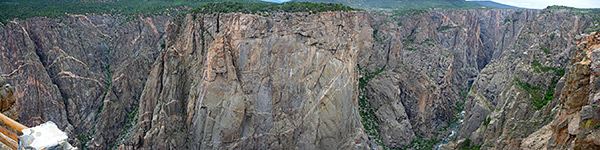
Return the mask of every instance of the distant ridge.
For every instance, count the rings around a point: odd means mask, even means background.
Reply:
[[[525,9],[523,8],[522,8],[514,6],[504,4],[495,2],[493,1],[489,1],[489,0],[487,1],[471,1],[469,2],[473,2],[486,7],[495,8],[512,9]]]
[[[291,0],[297,2],[311,2],[316,3],[320,2],[329,3],[339,3],[350,6],[356,8],[376,10],[381,10],[390,9],[394,10],[399,9],[467,9],[482,8],[483,6],[469,1],[461,0]]]

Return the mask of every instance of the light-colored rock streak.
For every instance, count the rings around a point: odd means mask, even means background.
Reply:
[[[69,59],[81,64],[86,68],[89,68],[88,65],[81,61],[77,59],[72,56],[66,55],[68,56],[63,55],[61,56],[60,56],[56,59],[49,65],[46,67],[50,68],[51,67],[58,62],[63,60],[64,59]]]
[[[44,85],[43,85],[37,80],[30,76],[30,77],[27,78],[27,79],[26,85],[31,85],[37,87],[39,87],[39,89],[36,89],[42,92],[43,93],[47,94],[49,96],[53,95],[51,94],[50,94]]]
[[[17,69],[15,69],[9,73],[7,74],[1,74],[1,76],[6,78],[10,78],[14,75],[16,75],[16,73],[22,69],[24,69],[22,68],[28,65],[37,65],[44,66],[39,62],[28,62],[23,64],[22,64],[17,67]]]
[[[69,71],[63,71],[59,72],[56,76],[58,78],[72,78],[86,80],[94,81],[96,83],[101,86],[103,86],[102,82],[101,82],[97,80],[92,78],[82,77],[78,75],[76,75]]]
[[[235,144],[233,144],[232,148],[237,148],[239,143],[245,140],[253,138],[258,138],[264,136],[274,136],[283,135],[293,131],[300,127],[304,124],[303,122],[307,120],[308,116],[309,118],[318,106],[320,106],[323,101],[331,89],[335,88],[334,84],[338,82],[335,82],[341,77],[343,69],[339,69],[343,67],[343,65],[341,65],[336,68],[337,71],[334,73],[337,74],[334,78],[334,80],[330,81],[328,87],[319,98],[318,100],[311,108],[302,118],[301,123],[297,123],[294,127],[284,130],[280,132],[275,132],[263,133],[256,135],[252,136],[248,136],[240,138]],[[346,82],[343,86],[347,86],[350,82]]]
[[[149,24],[152,29],[152,30],[155,34],[157,37],[159,34],[159,33],[153,22],[151,18],[147,18],[145,19],[140,17],[140,19]]]

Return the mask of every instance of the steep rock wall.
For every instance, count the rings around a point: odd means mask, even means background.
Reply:
[[[463,145],[460,139],[469,138],[472,143],[490,148],[535,148],[527,137],[541,134],[551,135],[536,129],[552,130],[548,124],[558,111],[559,101],[552,100],[539,107],[530,101],[550,89],[560,92],[567,81],[559,75],[575,46],[572,39],[590,25],[589,19],[564,10],[480,10],[418,11],[411,10],[391,13],[350,12],[296,13],[277,13],[266,16],[233,13],[227,14],[139,17],[99,15],[75,15],[59,19],[37,18],[12,22],[0,28],[0,58],[0,74],[15,87],[16,103],[20,111],[19,120],[30,126],[52,120],[69,133],[75,145],[96,149],[120,148],[131,149],[146,149],[215,148],[325,149],[330,148],[359,149],[379,146],[403,148],[417,145],[422,148],[432,148],[429,144],[450,134],[447,127],[456,120],[463,106],[466,112],[465,121],[455,137],[459,142],[450,143],[447,148]],[[370,118],[360,109],[372,109],[374,118]],[[369,103],[370,108],[361,108],[360,101]],[[566,134],[555,136],[563,141]]]
[[[506,50],[495,60],[482,69],[469,92],[465,104],[466,115],[465,122],[458,133],[458,139],[470,138],[470,145],[479,145],[486,148],[495,149],[537,149],[534,143],[522,144],[527,137],[542,128],[552,120],[557,111],[557,95],[564,84],[563,77],[565,68],[575,46],[574,37],[590,26],[590,18],[574,15],[569,10],[545,10],[514,14],[503,23],[515,27],[511,30],[506,31],[514,33],[514,40],[506,46]]]
[[[378,33],[374,36],[375,42],[372,51],[362,51],[359,60],[359,65],[369,72],[375,71],[385,66],[384,70],[376,76],[367,84],[365,94],[369,97],[380,123],[382,138],[386,145],[400,148],[412,145],[420,139],[432,142],[440,140],[451,132],[447,130],[451,123],[457,121],[471,84],[475,81],[480,71],[490,63],[502,57],[508,53],[522,35],[521,32],[524,22],[533,21],[539,11],[531,10],[466,10],[462,11],[435,11],[431,12],[411,11],[379,15],[374,15],[372,25]],[[477,126],[469,131],[459,131],[459,136],[469,135]],[[497,93],[490,93],[485,95],[496,97]],[[481,120],[471,121],[480,124]],[[470,104],[465,109],[470,110]],[[522,23],[517,23],[520,18]]]
[[[192,14],[173,20],[169,25],[166,47],[155,62],[140,101],[140,118],[131,142],[124,148],[163,149],[177,149],[184,145],[192,149],[235,148],[262,149],[309,149],[354,148],[367,146],[364,139],[357,103],[357,77],[356,64],[359,51],[369,50],[372,42],[372,31],[369,27],[367,14],[360,12],[330,12],[312,16],[307,13],[286,13],[266,17],[238,13],[208,15]]]
[[[54,121],[62,129],[69,133],[76,146],[87,146],[91,148],[106,149],[113,144],[120,135],[124,133],[128,114],[136,111],[139,97],[151,65],[160,49],[160,40],[164,32],[164,24],[168,20],[168,16],[157,16],[150,18],[127,18],[123,16],[97,15],[74,15],[55,19],[41,18],[34,18],[21,21],[13,21],[0,28],[0,33],[3,39],[0,45],[2,55],[0,71],[3,77],[15,87],[15,95],[19,112],[19,121],[28,126],[34,126],[47,121]]]
[[[569,64],[569,68],[567,74],[563,77],[564,85],[560,91],[556,107],[558,112],[553,121],[547,125],[548,130],[541,130],[537,132],[544,135],[545,140],[541,140],[550,149],[600,149],[600,112],[598,100],[600,99],[599,92],[600,83],[598,79],[599,74],[598,70],[600,54],[600,35],[595,32],[590,35],[585,34],[577,37],[577,49],[573,51],[575,54]]]

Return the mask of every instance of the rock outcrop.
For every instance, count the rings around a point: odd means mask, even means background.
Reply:
[[[209,15],[191,14],[174,20],[169,23],[166,47],[154,64],[140,100],[140,117],[130,143],[122,147],[129,149],[177,149],[184,145],[192,149],[212,149],[216,148],[239,149],[329,149],[333,148],[352,149],[366,147],[358,110],[356,82],[358,77],[356,65],[359,51],[369,50],[372,42],[367,13],[359,12],[330,12],[312,16],[305,13],[280,14],[268,17],[238,13]]]
[[[545,103],[552,103],[553,92],[549,93],[549,89],[554,89],[558,80],[562,75],[564,63],[569,57],[570,52],[573,47],[571,40],[575,34],[582,32],[585,21],[576,16],[574,17],[568,12],[532,11],[524,13],[513,14],[502,23],[513,28],[506,31],[514,38],[505,41],[504,50],[495,60],[482,69],[469,92],[465,104],[466,115],[465,122],[458,133],[459,138],[470,138],[472,142],[481,145],[503,149],[518,148],[522,139],[535,131],[551,120],[551,107],[543,107]],[[561,21],[571,19],[567,25]]]
[[[54,121],[60,128],[69,133],[76,146],[88,146],[92,148],[105,149],[114,144],[117,138],[126,131],[128,113],[137,112],[138,99],[147,77],[152,63],[160,50],[161,39],[164,33],[164,26],[169,17],[157,16],[149,18],[127,18],[123,16],[93,15],[88,16],[80,15],[73,15],[56,19],[40,18],[34,18],[22,21],[14,21],[0,28],[0,34],[4,40],[0,41],[0,73],[10,83],[14,86],[20,122],[31,127],[47,121]]]
[[[14,105],[16,101],[14,95],[14,90],[11,85],[6,82],[1,76],[0,78],[0,112],[6,115],[12,119],[14,120],[18,120],[18,111]]]
[[[439,132],[443,135],[449,134],[449,131],[440,131],[448,128],[460,111],[460,105],[468,91],[468,87],[473,81],[481,69],[494,59],[500,57],[513,40],[519,37],[513,31],[515,27],[509,24],[502,23],[505,19],[516,13],[536,13],[532,11],[521,12],[514,10],[470,10],[466,11],[436,11],[432,12],[414,11],[408,11],[382,16],[375,15],[372,25],[378,32],[374,37],[377,41],[372,51],[363,51],[359,64],[368,70],[373,71],[385,65],[385,70],[375,77],[366,87],[369,96],[381,124],[386,124],[381,128],[384,143],[388,143],[388,146],[400,148],[408,146],[418,137],[428,141],[440,140],[443,136],[437,136]],[[395,115],[390,115],[389,112],[395,112]]]
[[[600,73],[598,69],[600,65],[600,34],[593,33],[590,35],[585,34],[581,36],[577,36],[577,48],[574,52],[574,57],[569,63],[568,73],[563,78],[563,86],[559,94],[557,106],[558,112],[553,121],[548,125],[550,130],[546,130],[546,140],[548,149],[600,149],[600,113],[599,104],[600,95],[598,90],[600,86],[600,81],[598,77]]]
[[[544,143],[549,139],[547,131],[550,131],[548,123],[552,121],[557,111],[559,92],[564,89],[565,81],[563,75],[576,45],[574,38],[592,25],[589,17],[573,15],[572,11],[564,10],[544,10],[518,14],[514,14],[505,23],[514,26],[512,31],[516,37],[507,44],[506,50],[496,59],[482,69],[469,92],[465,105],[466,114],[464,123],[458,133],[459,138],[469,138],[472,145],[479,145],[483,147],[494,149],[537,149],[546,147]]]
[[[14,97],[16,100],[16,106],[19,111],[19,121],[27,126],[33,126],[47,120],[51,120],[57,123],[59,126],[64,128],[68,126],[66,109],[57,86],[53,84],[50,77],[36,52],[35,42],[29,36],[29,34],[23,26],[16,22],[12,22],[0,28],[0,36],[2,40],[0,40],[0,65],[1,75],[14,89]]]
[[[138,16],[76,15],[54,19],[40,18],[13,21],[0,27],[0,74],[13,86],[19,121],[30,127],[51,120],[68,133],[75,146],[96,149],[120,148],[125,149],[211,149],[215,148],[274,149],[321,149],[408,148],[431,148],[441,140],[459,141],[448,144],[447,148],[475,145],[490,149],[589,148],[596,148],[597,101],[594,94],[594,46],[581,47],[581,52],[572,53],[578,46],[594,43],[594,35],[585,37],[586,44],[574,43],[575,37],[592,25],[590,18],[564,10],[469,10],[423,11],[408,10],[391,13],[360,12],[274,13],[266,16],[236,13],[218,14],[187,14],[175,17],[165,16],[142,17]],[[449,129],[451,124],[457,121],[464,107],[464,123],[456,129]],[[566,64],[574,54],[578,59],[574,63]],[[451,132],[457,132],[456,136],[448,137]]]

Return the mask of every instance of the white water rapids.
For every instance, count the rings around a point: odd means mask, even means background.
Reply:
[[[464,110],[460,112],[460,116],[461,114],[459,121],[456,122],[450,125],[449,129],[451,130],[451,134],[444,138],[435,148],[435,150],[439,150],[443,145],[447,144],[452,137],[455,136],[460,126],[463,122],[465,114],[465,112]]]

